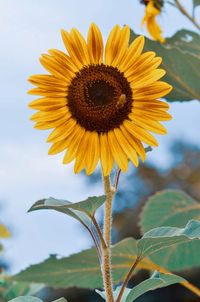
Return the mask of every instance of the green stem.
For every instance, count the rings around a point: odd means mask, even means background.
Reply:
[[[177,7],[183,15],[185,15],[194,25],[195,26],[200,30],[200,26],[197,22],[194,17],[190,16],[190,15],[185,9],[179,1],[180,0],[175,0],[175,3]]]
[[[112,216],[112,203],[115,191],[111,186],[110,181],[110,177],[108,176],[103,176],[104,188],[104,189],[106,196],[105,208],[104,219],[104,238],[106,245],[105,247],[102,247],[102,273],[106,298],[106,302],[114,302],[113,291],[112,279],[111,262],[111,238]]]

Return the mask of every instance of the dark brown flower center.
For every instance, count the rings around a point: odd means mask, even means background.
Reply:
[[[73,117],[74,117],[81,126],[90,131],[95,131],[99,133],[105,133],[121,125],[131,111],[133,99],[132,98],[132,91],[127,80],[121,72],[117,68],[103,64],[99,65],[90,65],[82,68],[75,76],[72,80],[68,90],[68,105]]]

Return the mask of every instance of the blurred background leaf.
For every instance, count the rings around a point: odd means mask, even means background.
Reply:
[[[193,4],[195,8],[196,7],[200,5],[200,0],[193,0]]]

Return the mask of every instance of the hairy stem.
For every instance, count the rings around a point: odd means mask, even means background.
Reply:
[[[114,195],[114,189],[111,187],[110,178],[109,176],[103,176],[104,188],[104,189],[106,196],[105,208],[104,219],[104,238],[106,246],[104,248],[102,245],[102,271],[104,286],[106,298],[106,302],[114,302],[113,291],[112,281],[111,262],[111,238],[112,216],[112,202]]]
[[[132,275],[136,267],[140,260],[140,257],[137,257],[134,262],[127,274],[121,288],[118,296],[116,302],[120,302],[122,298],[124,291],[125,290]]]
[[[200,30],[200,26],[195,19],[195,18],[190,15],[185,9],[182,5],[179,0],[175,0],[176,7],[180,10],[180,12],[190,20],[194,25],[195,26]]]

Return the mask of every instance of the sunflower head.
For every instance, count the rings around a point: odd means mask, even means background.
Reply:
[[[146,6],[145,11],[145,15],[142,21],[142,25],[144,25],[146,22],[147,29],[149,33],[153,39],[161,42],[162,43],[166,42],[162,34],[162,31],[156,20],[157,16],[159,15],[164,4],[164,1],[160,0],[144,0],[142,1]]]
[[[128,26],[121,28],[117,24],[112,30],[104,47],[101,32],[95,24],[91,24],[86,41],[77,29],[72,29],[70,33],[62,29],[62,37],[67,53],[54,49],[49,50],[48,54],[43,55],[40,59],[41,63],[50,74],[34,75],[28,79],[36,88],[30,90],[29,93],[42,96],[29,104],[31,108],[38,111],[30,118],[35,122],[35,129],[53,129],[48,138],[48,142],[53,143],[48,154],[56,154],[65,150],[63,162],[65,164],[75,160],[74,169],[76,174],[85,168],[88,175],[94,171],[100,160],[104,176],[109,174],[116,163],[120,169],[125,172],[128,167],[129,159],[137,167],[139,157],[144,161],[146,156],[144,145],[157,146],[157,142],[150,132],[165,134],[166,130],[159,122],[168,120],[172,117],[167,113],[168,105],[158,99],[171,91],[171,85],[159,80],[165,74],[164,70],[158,68],[162,60],[153,52],[142,53],[145,39],[141,36],[137,38],[129,45],[130,31]]]

